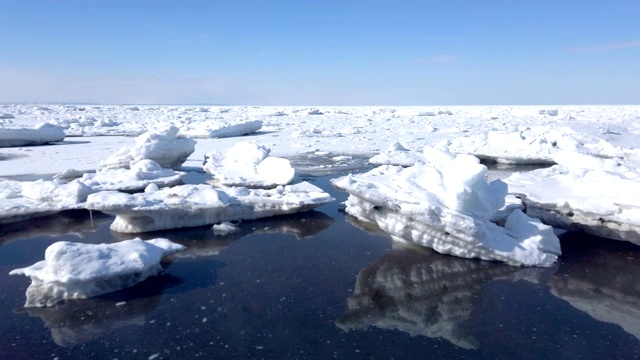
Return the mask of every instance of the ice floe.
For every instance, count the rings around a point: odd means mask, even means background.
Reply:
[[[29,145],[39,145],[60,142],[65,139],[65,133],[60,127],[47,123],[46,123],[35,126],[34,128],[16,128],[0,127],[0,147],[13,147]]]
[[[376,223],[379,227],[389,233],[397,240],[420,244],[442,253],[463,257],[502,261],[512,265],[551,266],[561,253],[559,241],[551,227],[516,210],[507,217],[503,228],[489,221],[495,212],[504,206],[508,186],[498,179],[489,183],[486,179],[487,168],[471,155],[459,155],[455,156],[443,149],[426,147],[423,151],[428,164],[419,164],[406,168],[395,166],[381,166],[361,175],[350,175],[334,180],[333,184],[351,194],[346,202],[346,212],[362,220]]]
[[[270,190],[250,189],[242,187],[216,188],[209,185],[185,185],[137,194],[127,194],[119,192],[102,192],[90,195],[87,200],[87,208],[117,215],[110,228],[117,232],[134,233],[176,228],[209,225],[235,220],[248,220],[271,216],[294,213],[309,210],[334,200],[327,193],[311,184],[304,182],[292,185],[282,186]]]
[[[144,159],[152,160],[159,164],[162,168],[170,168],[175,170],[179,170],[190,155],[194,152],[196,141],[192,139],[177,137],[179,129],[174,126],[167,127],[147,132],[137,137],[135,145],[131,147],[125,146],[101,163],[98,168],[99,170],[110,169],[130,168],[131,164]]]
[[[159,261],[165,256],[183,250],[183,246],[162,237],[146,241],[139,239],[134,239],[111,244],[87,244],[68,242],[57,242],[49,246],[45,252],[45,259],[29,267],[12,270],[9,275],[24,275],[30,277],[32,282],[26,293],[25,307],[51,306],[66,299],[75,299],[88,298],[111,292],[131,286],[159,273],[162,268]]]
[[[244,121],[231,123],[218,120],[214,121],[206,120],[208,121],[197,122],[186,125],[186,128],[182,128],[180,132],[181,136],[198,139],[220,138],[241,136],[254,133],[258,131],[262,128],[263,122],[259,120]]]
[[[290,183],[295,177],[295,171],[288,159],[269,156],[271,150],[265,146],[250,142],[240,142],[223,152],[215,151],[206,154],[203,169],[208,173],[214,176],[214,182],[227,186],[237,186],[269,188]]]
[[[152,160],[141,160],[132,164],[130,169],[109,169],[83,175],[79,179],[75,179],[68,182],[58,179],[50,181],[42,180],[21,182],[8,180],[0,181],[0,223],[4,223],[23,220],[34,217],[48,215],[55,212],[72,209],[79,209],[83,208],[88,195],[101,191],[113,190],[130,192],[141,191],[151,185],[158,187],[174,186],[180,183],[185,173],[162,168]],[[76,172],[65,172],[66,176],[70,173],[77,174]]]
[[[640,170],[638,164],[617,159],[605,159],[573,152],[560,152],[554,155],[554,160],[559,164],[548,168],[521,173],[516,173],[505,179],[511,193],[520,194],[528,215],[540,218],[544,222],[553,226],[570,230],[580,229],[602,237],[630,241],[640,245]]]
[[[482,134],[456,138],[450,143],[449,150],[454,153],[472,154],[481,159],[510,164],[555,164],[553,155],[559,151],[571,151],[606,158],[623,157],[622,150],[603,139],[585,134],[577,133],[568,127],[560,128],[553,128],[537,126],[531,128],[525,127],[515,131],[489,131]]]

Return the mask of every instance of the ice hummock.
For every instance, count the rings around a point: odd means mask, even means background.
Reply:
[[[262,121],[258,120],[235,122],[227,122],[220,120],[208,120],[189,124],[185,124],[186,128],[180,131],[180,135],[191,138],[198,139],[220,138],[241,136],[254,133],[260,130],[263,124]]]
[[[192,139],[177,137],[179,130],[176,126],[170,126],[150,131],[138,136],[135,140],[136,144],[131,147],[125,146],[109,157],[99,165],[98,170],[113,169],[129,169],[132,164],[144,159],[152,160],[156,162],[163,168],[167,168],[179,170],[187,159],[195,150],[196,141]]]
[[[225,151],[214,151],[206,154],[203,168],[208,173],[214,176],[214,182],[227,186],[241,186],[259,188],[269,188],[281,185],[289,184],[295,177],[295,170],[287,159],[269,156],[271,150],[265,146],[250,142],[239,142]]]
[[[129,194],[118,192],[102,192],[90,195],[87,201],[88,208],[116,215],[115,219],[110,228],[116,232],[135,233],[177,228],[210,225],[237,220],[249,220],[264,217],[294,213],[309,210],[335,200],[320,188],[305,182],[292,185],[282,186],[270,190],[250,189],[244,187],[216,188],[209,185],[184,185],[158,190],[149,189],[145,193]]]
[[[442,253],[463,257],[502,261],[512,265],[539,266],[551,266],[561,253],[559,241],[552,228],[516,209],[506,219],[503,228],[489,221],[495,213],[504,206],[507,193],[507,185],[498,179],[488,183],[486,179],[487,168],[475,157],[470,155],[454,155],[443,149],[425,147],[423,152],[427,163],[420,163],[408,168],[385,165],[361,175],[351,175],[333,180],[334,185],[350,193],[346,204],[346,212],[364,221],[373,222],[397,240],[423,245]]]
[[[640,169],[637,163],[620,159],[606,159],[573,152],[558,152],[554,157],[554,161],[559,164],[545,169],[540,169],[524,173],[516,173],[505,179],[509,186],[510,192],[521,195],[528,214],[541,219],[552,226],[570,230],[580,229],[601,237],[629,241],[640,245]]]
[[[49,123],[45,123],[37,125],[33,128],[9,128],[0,126],[0,147],[13,147],[29,145],[39,145],[63,141],[65,138],[65,134],[62,128]]]
[[[539,164],[543,165],[554,164],[554,154],[563,151],[568,151],[605,158],[623,157],[623,153],[621,149],[602,139],[586,134],[580,134],[567,127],[553,128],[537,126],[533,127],[522,127],[514,131],[489,131],[483,134],[460,137],[453,140],[449,146],[449,152],[464,154],[472,154],[481,159],[510,164]]]
[[[185,173],[162,168],[155,162],[151,160],[141,160],[132,164],[130,169],[109,169],[85,174],[80,178],[66,182],[60,179],[55,179],[51,181],[42,180],[21,182],[9,180],[0,181],[0,223],[14,222],[40,216],[44,216],[60,211],[85,208],[84,204],[89,195],[101,191],[113,190],[124,191],[141,191],[152,184],[158,187],[174,186],[180,183]]]
[[[137,238],[111,244],[87,244],[61,241],[50,245],[45,252],[46,259],[28,267],[12,270],[9,275],[24,275],[30,277],[32,282],[26,292],[27,298],[24,307],[36,307],[51,306],[66,299],[78,299],[92,297],[126,288],[157,274],[161,271],[160,261],[165,256],[183,250],[184,246],[174,243],[167,239],[160,238],[144,241]]]

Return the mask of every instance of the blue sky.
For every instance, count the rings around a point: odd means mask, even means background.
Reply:
[[[554,104],[640,104],[640,1],[612,0],[495,0],[388,1],[368,0],[217,1],[23,0],[0,0],[0,102],[59,102],[188,104],[207,103],[238,105],[483,105]]]

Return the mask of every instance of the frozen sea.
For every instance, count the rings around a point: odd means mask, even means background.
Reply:
[[[580,232],[561,237],[563,255],[553,268],[523,268],[438,254],[430,250],[397,245],[372,225],[362,225],[342,211],[347,194],[333,189],[328,181],[334,176],[304,177],[340,200],[302,214],[241,222],[240,231],[220,237],[205,227],[150,233],[147,238],[162,236],[188,247],[188,251],[170,256],[163,273],[133,287],[91,299],[70,301],[51,308],[22,308],[28,280],[7,274],[11,269],[38,261],[49,244],[61,240],[95,243],[120,241],[124,235],[109,231],[111,217],[95,214],[91,220],[88,211],[74,211],[0,227],[0,281],[3,285],[0,303],[2,335],[0,357],[8,359],[127,358],[294,358],[298,359],[355,358],[533,358],[613,358],[628,359],[640,356],[640,249],[631,243],[606,241]]]
[[[21,222],[0,224],[0,359],[84,359],[88,358],[149,359],[235,358],[314,359],[341,358],[383,359],[406,358],[630,359],[640,357],[640,247],[630,242],[609,240],[577,231],[560,235],[562,254],[552,267],[518,267],[490,261],[458,258],[394,242],[375,225],[365,224],[345,213],[347,194],[332,187],[330,180],[348,173],[362,173],[373,168],[366,160],[397,142],[415,152],[440,141],[498,131],[509,134],[538,126],[564,134],[588,135],[623,149],[636,149],[640,141],[640,107],[441,107],[301,108],[36,105],[1,105],[0,128],[29,127],[47,121],[63,128],[67,138],[52,145],[0,148],[0,178],[19,180],[48,179],[67,168],[90,172],[121,147],[133,145],[134,137],[161,124],[171,124],[198,136],[195,152],[184,162],[185,182],[198,184],[211,177],[201,171],[205,152],[228,149],[239,140],[235,131],[250,129],[252,133],[244,138],[270,147],[273,154],[291,159],[300,180],[310,181],[338,200],[304,213],[240,222],[238,231],[216,236],[210,226],[135,234],[144,239],[162,237],[188,247],[163,261],[163,272],[132,287],[90,299],[72,300],[48,308],[24,308],[28,278],[8,275],[10,271],[41,261],[46,248],[54,242],[113,243],[134,237],[109,230],[114,217],[85,210],[70,210]],[[503,178],[515,170],[528,171],[541,166],[530,164],[531,156],[524,147],[516,155],[527,159],[527,165],[516,169],[499,166],[488,175]],[[612,147],[578,147],[597,143],[576,135],[576,149],[607,157]],[[262,121],[262,128],[255,133],[256,120]],[[226,131],[224,138],[207,137]],[[200,126],[213,119],[216,126]]]

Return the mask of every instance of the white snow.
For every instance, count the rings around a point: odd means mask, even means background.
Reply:
[[[160,261],[165,256],[184,249],[182,245],[176,244],[164,238],[158,238],[146,241],[137,238],[112,244],[87,244],[68,242],[57,242],[49,246],[45,252],[45,259],[29,267],[12,270],[9,275],[24,275],[31,278],[32,283],[27,290],[27,299],[24,307],[51,306],[65,299],[89,298],[131,286],[151,276],[158,274],[161,270]]]
[[[162,168],[170,168],[176,170],[180,169],[182,165],[195,150],[195,141],[191,139],[177,137],[179,130],[176,126],[171,126],[145,133],[137,137],[135,141],[135,146],[131,147],[125,146],[101,163],[98,170],[111,169],[127,169],[134,163],[144,159],[153,160],[159,164]]]
[[[205,162],[203,167],[206,172],[213,175],[216,182],[226,186],[237,186],[271,188],[280,185],[285,185],[291,182],[295,176],[295,170],[291,165],[289,160],[281,158],[269,156],[271,150],[265,146],[250,142],[240,142],[223,152],[214,151],[205,155]]]
[[[241,136],[251,134],[259,131],[262,127],[262,121],[257,120],[234,123],[223,123],[219,121],[206,121],[198,123],[192,123],[192,125],[180,131],[180,135],[186,137],[197,139],[220,138]]]
[[[116,232],[134,233],[176,228],[210,225],[228,221],[257,219],[257,218],[294,213],[309,210],[334,200],[324,191],[308,183],[302,183],[285,186],[280,186],[272,190],[248,189],[243,187],[215,188],[209,185],[185,185],[137,194],[127,194],[119,192],[102,192],[90,195],[87,200],[87,208],[117,215],[110,228]]]
[[[13,147],[29,145],[39,145],[63,141],[65,138],[65,134],[60,127],[47,123],[38,125],[33,128],[8,128],[0,126],[0,147]]]
[[[522,195],[527,213],[540,219],[556,227],[572,230],[581,229],[599,236],[620,240],[625,240],[640,244],[640,168],[637,163],[632,163],[624,160],[604,159],[592,156],[570,152],[559,152],[553,158],[559,164],[549,168],[514,174],[505,180],[509,185],[510,192]]]
[[[350,193],[346,206],[346,212],[364,221],[373,222],[396,239],[429,247],[441,253],[463,257],[502,261],[512,265],[551,266],[561,253],[559,241],[551,228],[525,215],[519,210],[513,211],[507,218],[503,228],[489,221],[493,214],[504,206],[507,187],[505,183],[499,180],[487,182],[486,177],[487,168],[471,155],[453,155],[446,150],[426,147],[423,151],[428,164],[417,164],[408,168],[396,166],[382,166],[361,175],[350,175],[333,181],[334,185]]]

